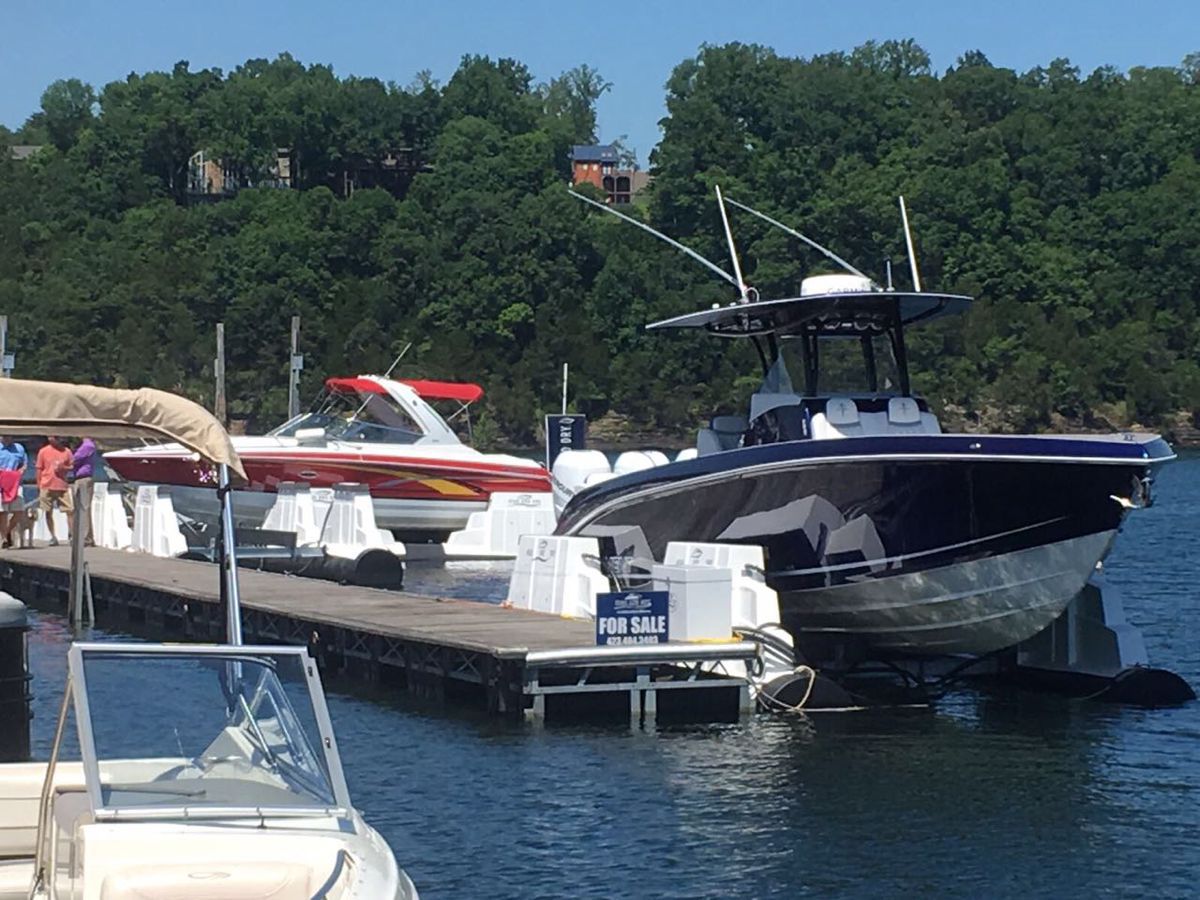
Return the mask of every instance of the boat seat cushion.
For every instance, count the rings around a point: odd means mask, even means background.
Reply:
[[[721,452],[725,449],[722,445],[720,435],[714,429],[708,428],[702,428],[698,430],[696,447],[698,456],[702,456]]]
[[[833,396],[829,398],[825,406],[824,415],[829,424],[838,427],[858,424],[860,420],[858,408],[854,400],[848,397]]]
[[[887,417],[890,425],[919,425],[921,421],[921,412],[918,404],[912,397],[893,397],[888,400]]]

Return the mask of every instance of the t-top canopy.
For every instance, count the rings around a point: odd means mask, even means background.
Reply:
[[[968,296],[927,292],[861,291],[816,294],[792,298],[733,304],[687,314],[650,324],[647,329],[680,328],[703,328],[720,336],[743,337],[772,333],[782,334],[812,332],[825,336],[853,336],[865,333],[881,333],[894,324],[897,314],[903,326],[965,311],[972,299]]]
[[[407,385],[415,390],[419,396],[429,399],[452,399],[468,404],[476,401],[483,396],[484,390],[478,384],[406,379],[398,379],[399,383]],[[365,377],[331,377],[326,380],[326,387],[331,390],[348,391],[386,395],[387,389],[379,382]]]
[[[63,383],[8,379],[0,381],[0,433],[16,435],[42,434],[99,438],[146,437],[176,442],[214,464],[226,464],[239,479],[246,480],[245,471],[226,431],[214,416],[198,404],[174,394],[149,388],[117,389]]]

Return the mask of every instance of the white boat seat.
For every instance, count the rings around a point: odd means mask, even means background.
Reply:
[[[828,399],[825,406],[824,415],[830,425],[841,427],[859,424],[860,417],[857,405],[854,400],[848,397],[835,396]]]
[[[698,456],[702,456],[722,452],[725,448],[722,446],[720,437],[716,431],[710,428],[702,428],[698,430],[697,437],[696,448]]]
[[[731,449],[737,446],[742,436],[748,427],[748,422],[745,417],[736,415],[723,415],[713,417],[709,426],[722,438],[722,443],[726,449]]]
[[[908,433],[941,434],[941,429],[936,417],[929,412],[922,412],[917,401],[910,397],[894,397],[888,400],[887,420],[889,433]]]
[[[811,418],[811,430],[812,438],[817,440],[859,436],[863,434],[863,428],[856,402],[848,397],[836,396],[829,398],[826,402],[824,411],[813,414]]]
[[[733,415],[713,416],[708,428],[699,429],[697,439],[697,454],[703,455],[735,449],[740,446],[742,437],[748,426],[746,417]]]
[[[918,403],[912,397],[893,397],[888,400],[887,418],[890,425],[920,425],[921,421],[920,409]]]

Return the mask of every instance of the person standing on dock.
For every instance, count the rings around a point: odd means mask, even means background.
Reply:
[[[28,459],[24,447],[8,435],[0,435],[0,533],[3,539],[3,548],[12,547],[12,532],[16,518],[15,514],[24,508],[21,490],[21,481],[26,470]]]
[[[68,542],[71,537],[71,517],[73,510],[72,498],[67,476],[73,466],[73,453],[58,436],[51,436],[38,453],[36,460],[39,509],[46,518],[46,524],[50,537],[49,544],[56,547],[59,543],[55,530],[53,511],[56,507],[61,508],[66,517]]]
[[[91,510],[93,491],[93,480],[97,454],[96,445],[91,438],[85,437],[73,453],[73,463],[72,502],[84,511],[82,522],[85,546],[94,546],[94,537],[91,530]]]

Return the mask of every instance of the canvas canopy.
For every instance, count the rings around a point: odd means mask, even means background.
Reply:
[[[8,379],[0,381],[0,433],[19,435],[55,435],[100,438],[143,437],[177,442],[212,463],[228,465],[232,475],[246,480],[245,471],[226,431],[212,414],[194,402],[170,393],[153,389],[115,389],[63,383]]]

